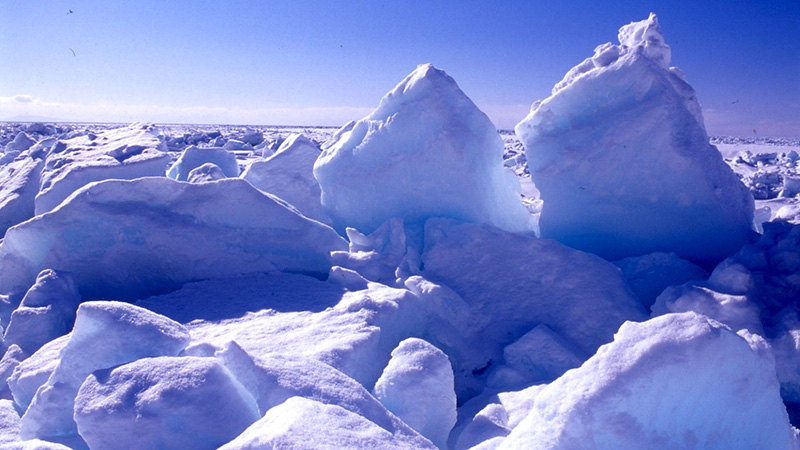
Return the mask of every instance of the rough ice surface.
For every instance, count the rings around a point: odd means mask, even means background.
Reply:
[[[223,446],[219,450],[303,449],[331,449],[353,450],[370,449],[393,450],[399,449],[418,450],[432,450],[437,448],[419,435],[413,436],[393,434],[361,416],[336,405],[330,405],[302,397],[292,397],[285,402],[271,409],[259,420],[252,425],[237,438]]]
[[[257,358],[253,358],[234,342],[230,342],[215,354],[256,400],[261,415],[292,397],[302,397],[328,404],[336,405],[365,418],[394,434],[399,433],[411,436],[416,434],[407,424],[395,417],[359,383],[341,372],[326,364],[313,359],[295,355],[274,353]]]
[[[580,366],[587,356],[572,344],[566,341],[551,330],[545,325],[538,325],[519,339],[503,349],[503,358],[506,365],[518,375],[526,384],[552,381],[570,369]],[[495,377],[511,377],[516,374],[499,371],[494,373]],[[514,380],[504,381],[489,380],[489,384],[513,384]]]
[[[646,308],[650,308],[658,297],[667,287],[677,285],[696,280],[704,280],[709,277],[705,270],[673,253],[653,253],[646,255],[622,259],[613,263],[621,269],[624,277],[631,289],[639,298]]]
[[[70,447],[56,443],[37,439],[28,440],[8,443],[0,445],[0,450],[70,450]]]
[[[302,135],[296,134],[285,139],[275,153],[262,161],[255,161],[246,168],[241,177],[260,190],[277,196],[294,206],[307,217],[330,224],[331,220],[323,208],[320,202],[321,191],[318,183],[313,174],[314,163],[320,155],[320,149],[315,143]]]
[[[73,416],[74,399],[81,385],[88,375],[97,370],[108,368],[147,357],[176,355],[189,343],[189,334],[183,326],[167,318],[130,304],[109,301],[83,302],[78,310],[74,328],[66,345],[60,352],[60,360],[45,384],[39,388],[22,418],[22,439],[38,438],[60,442],[80,442]]]
[[[100,370],[87,377],[77,393],[74,416],[80,434],[91,450],[158,449],[187,450],[214,450],[234,438],[261,417],[252,397],[221,363],[212,358],[184,357],[143,358],[112,369]]]
[[[619,270],[611,264],[595,256],[571,249],[556,242],[502,231],[485,225],[461,224],[444,219],[430,219],[425,226],[425,249],[422,255],[424,268],[421,275],[432,281],[449,287],[464,299],[469,311],[469,319],[461,322],[462,346],[448,353],[456,369],[456,378],[466,377],[472,379],[472,370],[489,371],[502,360],[502,349],[542,323],[586,355],[592,355],[600,345],[610,342],[615,331],[627,320],[642,320],[647,317],[640,303],[628,290]]]
[[[64,272],[57,272],[50,269],[46,269],[39,273],[33,286],[27,291],[19,306],[11,315],[11,319],[5,331],[3,339],[6,345],[16,344],[28,355],[32,354],[45,344],[68,333],[72,328],[74,322],[75,314],[81,299],[71,275]]]
[[[40,173],[44,164],[44,160],[27,157],[22,157],[0,166],[0,234],[4,234],[8,228],[33,217],[34,213],[34,199],[38,192]]]
[[[12,395],[8,383],[8,379],[23,360],[25,360],[29,355],[24,352],[17,344],[10,344],[0,360],[0,387],[0,398],[5,399],[11,399]]]
[[[44,345],[32,355],[22,361],[13,370],[7,380],[9,388],[13,396],[14,402],[24,410],[29,406],[40,386],[46,383],[58,364],[61,352],[69,340],[70,335],[66,335],[55,339]]]
[[[446,449],[447,438],[456,420],[456,400],[453,371],[448,358],[443,352],[424,340],[415,338],[410,338],[401,342],[396,349],[392,351],[391,359],[376,383],[373,391],[377,399],[390,411],[441,449]]]
[[[321,278],[326,276],[330,268],[330,251],[345,249],[347,244],[331,228],[306,218],[281,200],[260,192],[241,179],[226,179],[211,183],[194,184],[178,182],[162,177],[127,181],[113,180],[92,184],[77,192],[57,210],[37,217],[9,231],[0,250],[0,293],[17,293],[28,289],[38,272],[46,268],[72,272],[79,291],[84,298],[134,299],[175,289],[185,282],[201,279],[280,270],[312,274]]]
[[[0,444],[5,444],[10,442],[19,441],[20,423],[20,417],[14,406],[12,401],[3,398],[0,402]]]
[[[719,323],[694,313],[666,315],[643,323],[626,323],[620,329],[612,343],[604,346],[580,368],[569,372],[543,389],[537,396],[533,410],[508,436],[498,449],[554,449],[685,448],[706,448],[792,450],[793,432],[780,396],[771,353],[761,341],[752,348],[747,341]]]
[[[166,146],[149,125],[135,124],[130,126],[96,133],[91,133],[61,142],[55,145],[47,156],[41,178],[39,192],[35,200],[35,211],[37,215],[52,210],[72,193],[82,187],[92,182],[109,179],[131,179],[148,176],[163,176],[170,159]]]
[[[219,180],[227,177],[221,169],[216,165],[212,163],[206,163],[191,170],[188,175],[186,181],[193,183],[201,183]]]
[[[339,230],[349,226],[369,234],[390,218],[399,217],[411,222],[436,216],[447,217],[469,222],[488,223],[510,231],[532,231],[533,220],[521,203],[519,181],[502,166],[503,145],[494,125],[459,88],[450,76],[429,64],[420,66],[383,98],[377,108],[367,117],[357,122],[349,132],[342,133],[338,141],[322,152],[313,169],[322,190],[322,203]]]
[[[207,163],[211,163],[219,167],[226,177],[235,177],[239,176],[240,170],[238,163],[234,154],[222,148],[202,148],[195,146],[190,146],[183,151],[178,159],[169,169],[166,174],[167,177],[178,181],[187,181],[191,171]]]
[[[13,141],[9,142],[4,149],[5,153],[15,152],[20,152],[28,149],[36,143],[36,141],[24,131],[20,131],[16,136]]]
[[[677,69],[669,68],[670,55],[655,14],[646,20],[630,24],[619,30],[620,46],[608,44],[596,48],[595,55],[569,72],[555,88],[551,97],[535,103],[529,115],[516,126],[516,133],[524,143],[532,180],[540,191],[543,204],[540,221],[541,235],[612,260],[656,252],[672,252],[701,265],[712,266],[737,251],[750,238],[754,212],[753,196],[724,162],[718,150],[709,143],[696,95]]]

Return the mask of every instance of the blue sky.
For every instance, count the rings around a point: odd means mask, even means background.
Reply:
[[[738,1],[662,2],[613,0],[602,2],[554,1],[300,1],[92,1],[0,0],[0,120],[43,119],[82,121],[337,125],[365,116],[389,90],[419,64],[429,62],[448,72],[499,128],[510,128],[525,116],[532,101],[545,98],[566,72],[591,54],[596,45],[615,40],[619,27],[656,12],[673,55],[673,64],[683,70],[701,101],[709,134],[800,137],[800,5],[799,1],[745,2]]]

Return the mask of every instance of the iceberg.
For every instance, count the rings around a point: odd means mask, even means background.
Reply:
[[[696,95],[678,68],[670,67],[671,51],[664,41],[656,15],[652,13],[648,19],[621,27],[619,34],[620,45],[605,44],[596,48],[595,54],[568,72],[546,100],[534,102],[529,115],[516,126],[515,131],[524,144],[531,178],[541,193],[543,205],[539,224],[542,236],[611,260],[657,252],[674,253],[706,268],[711,267],[746,244],[753,233],[754,201],[750,193],[724,161],[718,150],[710,144]]]

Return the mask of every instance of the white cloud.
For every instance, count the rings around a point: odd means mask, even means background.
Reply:
[[[161,123],[204,123],[213,124],[220,123],[266,125],[317,125],[336,126],[367,115],[373,108],[359,107],[274,107],[254,108],[191,106],[100,104],[76,104],[44,101],[27,95],[18,95],[11,97],[0,97],[0,120],[12,120],[16,117],[45,117],[60,121],[75,122],[128,122],[145,121]]]

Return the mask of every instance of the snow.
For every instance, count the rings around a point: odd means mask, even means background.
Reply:
[[[167,318],[130,304],[108,301],[84,302],[78,309],[74,328],[67,343],[60,352],[60,359],[46,383],[38,389],[34,398],[22,417],[21,434],[22,439],[38,438],[59,441],[76,439],[77,431],[73,416],[74,399],[87,376],[96,370],[108,368],[147,357],[175,355],[189,343],[189,334],[183,326]]]
[[[20,157],[0,166],[0,233],[4,234],[8,228],[34,216],[34,200],[39,188],[39,176],[44,164],[43,160],[29,157]]]
[[[524,144],[532,180],[541,193],[543,204],[540,221],[541,235],[609,259],[617,259],[657,252],[671,252],[702,266],[711,267],[748,242],[753,224],[754,206],[751,194],[724,162],[718,150],[709,143],[695,94],[678,69],[668,68],[671,52],[664,42],[656,16],[652,14],[647,20],[630,24],[620,30],[618,47],[608,44],[596,48],[595,55],[570,71],[547,99],[534,103],[529,115],[517,125],[516,132]]]
[[[81,299],[71,275],[67,273],[47,269],[39,273],[33,286],[27,291],[19,306],[12,314],[3,338],[6,345],[16,344],[28,355],[32,354],[43,345],[70,332],[74,321],[75,314]]]
[[[5,146],[5,153],[16,152],[14,151],[20,152],[28,149],[37,142],[29,136],[25,131],[20,131],[13,140]]]
[[[301,213],[310,218],[328,224],[332,223],[320,202],[321,190],[313,174],[314,163],[320,155],[319,147],[307,138],[299,134],[294,134],[284,140],[275,153],[262,161],[255,161],[246,168],[241,177],[261,191],[277,196],[296,207]]]
[[[149,125],[134,124],[130,126],[97,133],[91,133],[60,142],[54,146],[47,156],[44,168],[41,175],[40,189],[35,201],[35,211],[37,215],[52,210],[72,193],[82,187],[92,182],[109,179],[131,179],[148,176],[163,176],[170,157],[166,152],[167,147],[155,133]]]
[[[324,150],[314,166],[314,172],[322,191],[322,203],[339,230],[350,227],[369,234],[390,218],[400,217],[410,222],[419,222],[434,216],[447,217],[469,222],[488,223],[510,231],[533,231],[533,221],[521,203],[519,183],[502,165],[503,146],[495,127],[484,113],[480,111],[445,72],[427,64],[420,66],[383,97],[379,105],[370,115],[354,124],[350,131],[342,133],[338,141]]]
[[[390,361],[373,388],[375,397],[390,411],[441,449],[446,449],[446,440],[457,418],[453,371],[448,358],[443,352],[424,340],[415,338],[409,338],[401,342],[392,352]]]
[[[178,181],[187,181],[190,172],[206,163],[211,163],[219,167],[226,177],[238,177],[240,172],[238,163],[234,154],[223,148],[201,148],[193,145],[187,148],[183,151],[178,159],[169,169],[166,174],[167,177]]]
[[[159,357],[142,359],[114,368],[95,372],[84,381],[75,400],[74,418],[81,436],[92,450],[155,449],[196,450],[214,450],[237,436],[260,417],[254,400],[221,363],[212,358],[184,357]]]
[[[613,342],[603,347],[580,368],[569,372],[539,392],[532,410],[497,448],[558,449],[679,448],[792,449],[793,433],[780,397],[770,352],[751,348],[747,341],[720,324],[695,313],[665,315],[643,323],[627,323],[621,327]]]
[[[0,275],[0,293],[14,293],[24,291],[32,284],[37,273],[46,268],[72,272],[78,289],[84,299],[109,298],[131,300],[176,289],[188,281],[250,273],[259,273],[279,270],[306,273],[325,278],[330,268],[330,251],[346,248],[346,244],[332,229],[299,214],[295,209],[274,197],[261,193],[241,179],[226,179],[211,183],[193,184],[178,182],[162,177],[131,180],[110,180],[89,185],[75,193],[60,207],[51,213],[37,216],[7,232],[0,254],[0,262],[5,270]]]
[[[224,448],[551,449],[687,448],[764,449],[800,448],[800,391],[800,212],[798,139],[755,137],[706,137],[699,106],[679,69],[669,67],[671,56],[656,17],[620,29],[620,45],[605,44],[567,74],[549,99],[534,105],[535,124],[518,138],[511,130],[498,131],[445,73],[425,64],[397,86],[368,118],[336,128],[218,125],[0,124],[0,183],[0,328],[4,335],[0,365],[0,449]],[[622,234],[600,241],[607,253],[553,235],[560,210],[594,227],[617,227]],[[167,163],[180,161],[175,170],[186,182],[166,177]],[[350,215],[336,202],[351,201]],[[533,233],[541,219],[543,239]],[[734,245],[741,229],[749,236]]]
[[[300,397],[292,397],[280,405],[273,408],[235,439],[219,449],[222,450],[252,450],[285,448],[290,449],[334,449],[351,450],[372,449],[389,450],[402,449],[431,450],[437,448],[419,436],[411,437],[393,434],[364,418],[337,405],[328,405],[312,400]]]

